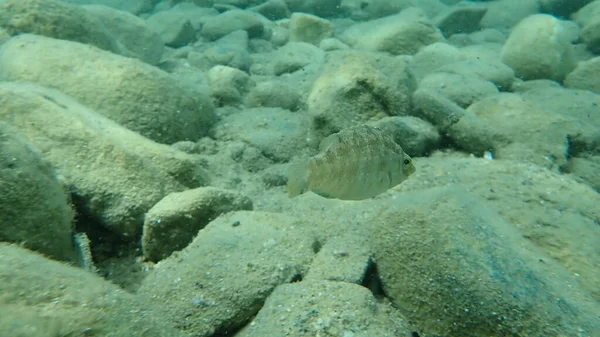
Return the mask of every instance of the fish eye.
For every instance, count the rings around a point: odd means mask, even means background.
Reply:
[[[405,164],[403,165],[407,165],[410,164],[410,160],[408,159],[404,159],[403,163]]]

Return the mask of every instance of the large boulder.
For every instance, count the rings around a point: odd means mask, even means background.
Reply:
[[[55,259],[68,260],[74,257],[72,243],[74,213],[67,193],[53,168],[23,136],[13,127],[0,121],[0,197],[0,212],[2,216],[0,223],[0,241],[12,242],[22,244],[26,247],[40,252]]]
[[[569,17],[573,13],[580,9],[586,5],[594,1],[595,0],[540,0],[541,9],[545,12],[558,16],[563,17]]]
[[[191,335],[210,336],[221,331],[230,331],[238,328],[256,315],[265,300],[277,286],[299,278],[304,274],[309,263],[313,256],[313,238],[309,224],[300,219],[276,213],[239,211],[226,214],[213,221],[200,231],[193,241],[179,253],[172,255],[161,262],[158,266],[144,281],[138,292],[141,296],[147,296],[160,303],[160,313],[168,324],[186,323],[183,329]]]
[[[286,162],[299,153],[307,146],[306,142],[308,126],[308,119],[304,115],[279,108],[262,107],[246,109],[225,117],[215,126],[214,137],[221,141],[239,140],[250,146],[259,150],[261,154],[276,162]]]
[[[163,47],[162,43],[154,33],[145,25],[144,21],[132,14],[110,7],[95,5],[82,7],[61,1],[51,0],[11,0],[0,3],[0,25],[10,36],[29,33],[53,38],[78,42],[91,45],[124,56],[138,58],[151,64],[156,64],[161,56]],[[80,2],[100,4],[100,0],[81,0]],[[106,0],[112,2],[118,2],[123,0]],[[126,1],[132,4],[137,1]],[[80,0],[70,0],[75,2]]]
[[[0,47],[0,80],[9,81],[26,81],[49,87],[58,89],[122,125],[155,141],[163,143],[172,143],[183,140],[196,140],[207,134],[208,130],[216,120],[212,103],[207,93],[197,91],[181,84],[167,73],[138,60],[124,57],[89,46],[74,42],[27,34],[15,36]]]
[[[74,41],[92,45],[104,50],[113,51],[115,46],[110,35],[92,19],[86,10],[78,6],[54,0],[9,0],[0,2],[0,26],[11,36],[28,33],[59,39]]]
[[[284,0],[287,4],[288,8],[293,12],[301,12],[313,14],[322,17],[334,16],[338,14],[341,0]]]
[[[115,9],[121,11],[129,12],[136,15],[142,13],[151,11],[156,3],[161,2],[158,0],[61,0],[61,1],[70,3],[78,5],[100,5],[110,7]]]
[[[302,13],[292,13],[289,24],[290,34],[290,41],[300,41],[314,44],[318,46],[323,39],[332,37],[334,32],[334,25],[329,21],[310,14]]]
[[[328,54],[325,69],[319,78],[314,82],[308,97],[308,108],[312,124],[312,130],[316,137],[315,141],[348,127],[389,116],[408,115],[411,110],[411,95],[416,86],[416,81],[408,69],[408,62],[403,59],[369,52],[345,51],[335,51]]]
[[[0,308],[0,335],[5,336],[34,337],[50,337],[63,335],[82,336],[90,335],[111,336],[184,337],[185,335],[164,323],[161,317],[151,311],[152,301],[146,301],[124,291],[115,285],[90,272],[62,263],[46,259],[39,255],[18,246],[0,243],[0,289],[4,300]]]
[[[164,49],[164,45],[159,35],[153,31],[146,21],[130,13],[122,11],[109,7],[98,5],[90,5],[83,7],[88,11],[90,19],[94,21],[96,26],[109,33],[113,40],[114,47],[112,51],[120,55],[139,59],[147,63],[154,65],[158,64],[161,59]]]
[[[369,285],[375,295],[387,298],[414,326],[414,331],[420,335],[459,337],[526,335],[531,336],[576,335],[583,329],[592,335],[600,333],[598,293],[600,271],[592,266],[600,262],[595,243],[600,237],[600,229],[597,224],[600,219],[600,196],[594,190],[570,177],[527,163],[505,160],[487,160],[454,153],[437,153],[427,158],[415,158],[417,171],[403,183],[372,200],[353,202],[325,199],[309,193],[290,201],[288,212],[299,217],[310,216],[320,235],[317,255],[311,264],[306,281],[314,269],[324,278]],[[370,257],[370,267],[365,266],[365,255]],[[363,277],[356,277],[361,268],[366,271]],[[343,274],[344,266],[354,266]],[[327,258],[320,259],[321,251]]]
[[[410,193],[410,197],[391,201],[386,207],[378,209],[373,221],[374,231],[374,256],[384,292],[408,319],[425,335],[456,336],[468,337],[524,335],[531,336],[576,335],[583,329],[592,335],[600,333],[598,314],[599,305],[568,268],[560,264],[544,251],[528,242],[529,238],[540,239],[534,235],[525,237],[509,222],[480,198],[465,192],[462,187],[457,189],[451,187]],[[570,230],[577,230],[578,224],[573,223]],[[486,182],[484,187],[489,190],[492,185]],[[596,230],[592,235],[597,238],[600,233]]]
[[[52,164],[72,193],[80,214],[127,240],[136,240],[141,233],[144,214],[168,193],[205,185],[207,178],[198,158],[154,142],[120,126],[77,102],[73,99],[57,91],[29,84],[0,83],[0,95],[2,102],[0,109],[0,119],[16,127],[39,151],[42,158]]]
[[[572,25],[547,14],[536,14],[528,17],[514,27],[502,50],[502,61],[515,70],[516,75],[524,80],[543,79],[561,80],[576,66],[573,54],[573,47],[571,43],[579,37],[574,33]]]
[[[202,28],[201,33],[202,36],[210,40],[215,40],[233,32],[239,30],[247,30],[249,37],[260,37],[264,29],[264,24],[257,14],[250,12],[238,10],[230,10],[213,17],[212,17],[207,20]]]
[[[437,127],[441,134],[445,136],[452,141],[455,146],[460,149],[476,155],[482,155],[486,152],[494,152],[494,139],[497,134],[492,126],[481,119],[476,115],[460,106],[456,103],[439,92],[425,89],[418,89],[413,96],[413,100],[415,108],[414,113],[417,116],[430,122]]]
[[[575,69],[566,76],[564,83],[566,87],[585,90],[588,90],[600,95],[600,57],[596,57],[589,60],[579,63]]]
[[[398,14],[388,16],[383,18],[356,24],[345,30],[340,37],[342,41],[355,48],[364,50],[386,52],[395,55],[414,54],[427,45],[445,40],[440,31],[430,22],[422,11],[415,8],[411,8]]]
[[[510,159],[517,161],[534,163],[540,166],[559,170],[567,164],[570,156],[570,146],[569,137],[574,137],[580,135],[591,135],[597,133],[600,125],[594,125],[593,119],[577,119],[577,116],[566,116],[550,111],[531,99],[525,99],[519,95],[511,93],[503,93],[490,96],[473,104],[467,110],[477,116],[487,125],[493,128],[495,134],[493,142],[495,150],[494,155],[499,158]]]
[[[586,44],[589,49],[597,54],[600,53],[600,1],[597,0],[590,3],[573,14],[573,18],[581,27],[581,39]]]
[[[408,336],[411,330],[408,323],[397,309],[384,302],[380,302],[366,287],[356,284],[342,282],[317,280],[319,281],[305,281],[281,285],[275,289],[251,324],[240,333],[240,337],[286,336],[293,337],[331,335],[331,332],[339,332],[339,336],[400,336],[404,334]]]

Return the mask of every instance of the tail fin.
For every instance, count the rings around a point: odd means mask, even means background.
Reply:
[[[290,164],[288,171],[288,193],[290,197],[294,197],[301,194],[305,193],[307,191],[308,183],[308,166],[306,161],[301,161]]]

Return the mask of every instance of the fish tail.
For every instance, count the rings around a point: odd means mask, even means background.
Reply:
[[[291,164],[288,170],[288,193],[290,197],[294,197],[301,194],[305,193],[307,191],[308,183],[308,166],[306,162],[297,162]]]

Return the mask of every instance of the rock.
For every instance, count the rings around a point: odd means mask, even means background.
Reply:
[[[289,29],[281,26],[282,25],[276,25],[272,27],[272,35],[269,41],[271,45],[271,50],[274,46],[279,47],[286,45],[289,41]]]
[[[256,337],[272,335],[296,337],[307,336],[322,336],[333,332],[340,336],[393,336],[410,335],[409,325],[398,310],[385,303],[379,302],[368,289],[362,286],[343,282],[321,281],[304,281],[278,286],[254,319],[252,324],[242,330],[240,337]]]
[[[167,0],[169,5],[176,5],[183,4],[192,3],[197,6],[202,7],[213,7],[217,8],[221,7],[233,7],[244,8],[250,5],[256,4],[262,0]]]
[[[588,134],[598,128],[597,126],[583,124],[575,119],[559,115],[543,109],[533,100],[525,99],[520,95],[508,93],[503,93],[480,100],[469,107],[468,111],[476,115],[488,125],[494,125],[494,130],[501,138],[494,141],[496,150],[493,154],[498,158],[531,163],[551,169],[560,169],[567,164],[569,153],[568,136],[574,136],[580,134]]]
[[[272,52],[260,54],[253,54],[253,64],[250,70],[251,75],[259,82],[271,79],[284,81],[286,85],[292,86],[301,99],[300,103],[303,107],[309,91],[313,83],[320,75],[322,71],[326,52],[311,44],[300,42],[290,42],[289,44]],[[278,77],[274,76],[276,71],[282,74]]]
[[[340,6],[340,10],[352,19],[358,21],[375,19],[395,14],[400,12],[410,7],[414,6],[414,0],[401,0],[392,2],[376,0],[365,1],[357,0],[342,0]]]
[[[303,42],[290,42],[278,49],[270,60],[269,64],[272,65],[273,73],[278,76],[287,73],[293,73],[307,66],[314,67],[320,67],[325,57],[325,53],[317,47],[311,44]]]
[[[413,56],[412,60],[409,65],[410,70],[415,76],[418,83],[427,75],[435,71],[440,67],[447,64],[452,64],[464,60],[465,56],[461,54],[459,49],[446,43],[438,42],[426,46]]]
[[[235,140],[240,140],[249,145],[259,149],[262,154],[268,158],[276,162],[287,162],[306,147],[306,135],[308,128],[308,121],[304,114],[295,113],[279,108],[253,108],[251,109],[245,109],[225,117],[222,120],[215,128],[214,133],[215,138],[222,141]]]
[[[416,85],[415,81],[408,69],[408,63],[402,59],[375,53],[351,51],[336,51],[328,53],[325,70],[314,83],[308,97],[308,108],[311,119],[313,136],[317,136],[313,141],[317,144],[324,137],[348,127],[389,116],[406,115],[410,113],[411,107],[410,97]]]
[[[575,12],[586,5],[590,3],[595,0],[540,0],[541,7],[542,11],[551,14],[562,17],[568,17]]]
[[[201,56],[205,59],[207,64],[213,66],[220,65],[238,69],[245,72],[249,71],[252,64],[252,58],[245,48],[228,44],[218,44],[208,49]]]
[[[285,0],[286,3],[291,12],[301,12],[306,13],[313,14],[320,17],[326,17],[338,15],[339,11],[340,0]]]
[[[374,125],[387,132],[394,138],[395,142],[399,144],[405,152],[414,157],[420,157],[428,155],[441,146],[441,138],[436,128],[431,124],[419,118],[408,116],[395,116],[393,117],[386,117],[372,123]]]
[[[0,3],[0,26],[11,36],[28,33],[64,40],[69,40],[92,45],[107,51],[115,51],[116,46],[112,38],[103,27],[97,25],[95,21],[86,10],[78,6],[54,0],[9,0]]]
[[[250,38],[258,37],[263,33],[264,25],[262,21],[253,13],[239,10],[230,10],[216,16],[209,18],[202,28],[201,35],[210,40],[215,40],[237,30],[246,30]]]
[[[327,242],[321,247],[313,260],[306,276],[303,280],[308,281],[320,281],[324,280],[331,281],[340,281],[340,283],[353,283],[358,285],[365,284],[370,276],[369,274],[374,265],[369,249],[362,244],[360,238],[353,234],[349,235],[341,234],[339,238]]]
[[[171,148],[190,154],[198,154],[202,153],[201,147],[198,143],[190,141],[181,141],[170,145]]]
[[[487,43],[476,44],[463,47],[460,48],[461,52],[466,58],[468,60],[476,59],[485,61],[489,63],[495,63],[499,62],[503,63],[501,57],[503,47],[503,43],[495,42],[485,42]]]
[[[429,121],[439,129],[441,134],[448,137],[460,148],[476,155],[481,155],[487,151],[494,152],[494,142],[496,134],[492,128],[474,114],[462,108],[441,94],[433,91],[418,89],[413,96],[413,101],[416,109],[415,113],[417,116]]]
[[[334,28],[332,23],[326,20],[310,14],[302,13],[293,13],[289,23],[290,37],[290,41],[298,41],[310,43],[318,46],[323,39],[332,37],[334,32]]]
[[[433,19],[434,23],[441,31],[445,37],[449,37],[457,33],[471,33],[480,29],[480,22],[486,13],[487,11],[487,7],[467,2],[462,2],[457,5],[450,7],[441,13]]]
[[[491,82],[474,75],[467,75],[447,73],[439,71],[428,75],[419,84],[419,89],[421,89],[438,92],[464,108],[481,99],[498,93],[497,87]]]
[[[128,240],[136,241],[141,233],[144,213],[168,193],[205,185],[207,178],[198,158],[175,150],[165,145],[155,143],[131,131],[124,128],[83,106],[71,98],[57,91],[29,84],[6,83],[0,84],[0,96],[4,99],[0,109],[0,119],[16,127],[39,151],[42,158],[50,163],[68,186],[81,215],[95,220],[93,225],[100,225]]]
[[[171,256],[160,262],[160,266],[147,276],[138,292],[139,296],[150,296],[154,302],[160,303],[159,312],[166,322],[186,321],[185,332],[192,335],[209,336],[225,329],[236,329],[254,317],[266,299],[278,285],[290,282],[304,274],[313,256],[313,239],[310,231],[311,225],[301,220],[277,213],[239,211],[226,214],[213,221],[200,231],[191,244],[177,254]]]
[[[0,210],[2,214],[2,221],[0,225],[0,241],[11,242],[22,245],[27,248],[38,251],[54,259],[63,260],[71,260],[75,256],[72,243],[72,237],[74,229],[74,214],[67,191],[63,187],[54,170],[40,155],[34,147],[13,127],[0,121],[0,196]]]
[[[2,28],[0,28],[0,45],[1,45],[10,39],[10,37],[6,31]]]
[[[4,27],[8,35],[16,35],[28,33],[89,44],[120,55],[137,58],[154,65],[159,62],[163,49],[162,41],[145,25],[142,19],[138,18],[131,14],[104,6],[92,5],[83,7],[52,0],[27,0],[23,1],[5,1],[4,10],[0,10],[0,28]],[[37,20],[36,17],[43,17],[45,20]]]
[[[325,51],[344,50],[349,49],[349,46],[339,40],[335,38],[325,38],[320,42],[319,47],[321,49]]]
[[[249,40],[248,42],[248,46],[249,52],[253,54],[268,53],[272,52],[275,50],[274,46],[275,46],[272,42],[262,39],[258,39]]]
[[[237,8],[246,8],[246,7],[255,5],[259,4],[265,0],[195,0],[196,3],[200,3],[200,4],[208,2],[209,6],[213,5],[216,7],[220,6],[224,7]]]
[[[593,1],[579,10],[573,15],[573,19],[581,26],[581,39],[586,44],[587,48],[597,54],[600,53],[600,1]]]
[[[396,308],[402,308],[414,327],[412,332],[429,336],[503,336],[515,331],[530,335],[577,335],[580,327],[592,335],[598,334],[600,323],[596,318],[600,305],[594,300],[598,295],[599,271],[591,267],[600,262],[594,244],[600,237],[600,208],[600,196],[589,187],[569,177],[528,163],[506,160],[490,160],[439,151],[428,158],[415,158],[416,173],[398,186],[372,200],[350,203],[322,198],[309,193],[297,198],[287,210],[300,218],[310,213],[321,236],[317,251],[339,238],[350,254],[362,252],[365,244],[375,264],[370,269],[371,280],[381,280],[369,287],[375,295],[385,296]],[[364,239],[355,244],[347,235]]]
[[[254,82],[250,78],[248,74],[238,69],[220,65],[212,68],[208,73],[208,77],[210,82],[213,100],[216,106],[233,105],[241,103],[243,96],[254,86]]]
[[[261,107],[277,107],[292,111],[295,111],[299,109],[300,101],[300,94],[295,87],[280,80],[259,82],[246,96],[245,101],[245,105],[250,108]]]
[[[569,270],[552,258],[542,249],[535,246],[516,229],[523,224],[512,224],[485,202],[486,198],[466,193],[466,186],[411,192],[408,198],[392,200],[383,208],[376,210],[373,253],[383,290],[395,307],[404,308],[408,320],[414,323],[420,334],[426,335],[475,337],[480,336],[505,336],[517,331],[521,334],[536,336],[561,335],[577,335],[582,329],[594,336],[600,328],[597,318],[598,303],[592,299],[588,291],[579,286],[568,287],[564,284],[579,284],[578,278]],[[479,191],[487,191],[488,198],[494,198],[498,184],[461,174],[464,179],[475,180]],[[546,187],[541,177],[531,182],[543,191]],[[465,171],[464,162],[456,169]],[[519,194],[510,191],[511,198]],[[521,181],[516,179],[514,185],[518,185]],[[444,167],[451,163],[446,160]],[[425,305],[428,309],[420,310]]]
[[[104,6],[93,5],[83,7],[91,14],[90,17],[99,27],[103,27],[104,31],[108,32],[114,40],[118,50],[118,54],[139,59],[147,63],[154,65],[158,64],[161,59],[164,49],[163,42],[158,34],[157,34],[148,26],[144,20],[132,14]]]
[[[508,91],[516,80],[514,71],[505,64],[499,61],[486,60],[484,59],[476,58],[455,62],[440,66],[437,71],[470,77],[475,76],[487,81],[492,82],[500,91]]]
[[[14,37],[0,47],[0,79],[6,81],[28,81],[60,90],[111,119],[157,142],[172,143],[181,140],[196,140],[205,135],[216,119],[211,101],[207,94],[184,86],[166,73],[141,61],[116,55],[92,47],[69,41],[58,40],[34,35],[25,34]],[[53,53],[46,52],[53,49]]]
[[[492,28],[483,28],[476,32],[474,32],[468,35],[472,42],[472,43],[476,44],[495,43],[504,44],[507,38],[507,35],[498,29]]]
[[[219,150],[216,141],[208,137],[205,137],[196,142],[184,141],[175,143],[169,146],[175,149],[189,154],[198,154],[213,155],[217,154]],[[204,158],[202,160],[204,163]]]
[[[511,33],[502,50],[502,61],[513,69],[517,76],[525,80],[540,79],[550,79],[560,81],[575,67],[571,42],[573,38],[572,33],[566,23],[546,14],[537,14],[528,17],[515,26]]]
[[[427,198],[431,205],[436,205],[435,189],[452,185],[458,189],[444,197],[454,201],[463,200],[465,191],[480,202],[472,206],[486,204],[482,208],[493,209],[493,214],[488,215],[505,223],[504,228],[510,232],[518,231],[517,235],[526,242],[504,238],[507,242],[523,244],[513,256],[530,256],[538,265],[540,257],[546,264],[547,269],[553,276],[543,274],[538,277],[543,281],[547,278],[557,280],[557,284],[571,283],[568,279],[574,276],[578,281],[572,285],[580,294],[591,293],[590,299],[599,297],[600,271],[590,267],[600,261],[600,256],[593,254],[596,248],[593,243],[600,237],[600,209],[597,205],[600,201],[600,195],[585,183],[578,182],[574,176],[556,172],[525,162],[506,160],[487,160],[475,158],[460,158],[455,155],[438,153],[419,162],[418,173],[423,179],[408,180],[403,183],[403,194],[399,193],[389,203],[399,207],[398,201],[404,197],[417,201],[422,196]],[[454,228],[447,228],[455,234],[465,233],[463,229],[457,232]],[[491,238],[483,239],[479,238],[479,242],[492,242]],[[485,257],[481,257],[480,262],[490,261]],[[476,229],[476,235],[485,231]],[[457,209],[455,214],[466,212]],[[445,236],[438,231],[437,237]],[[538,313],[543,316],[543,308]],[[412,192],[423,193],[417,196]],[[424,189],[429,190],[431,195],[427,193]],[[429,206],[423,205],[425,210]],[[423,256],[429,255],[423,252]]]
[[[179,10],[168,10],[166,11],[158,12],[147,18],[148,24],[156,34],[158,34],[166,45],[173,48],[179,48],[190,44],[196,40],[196,31],[190,21],[182,18]]]
[[[142,239],[142,249],[145,258],[152,261],[158,261],[167,257],[175,251],[180,250],[187,246],[203,227],[223,213],[240,210],[252,210],[252,201],[247,197],[235,192],[212,187],[202,187],[181,192],[170,193],[150,209],[145,217]]]
[[[256,6],[248,8],[249,11],[257,12],[265,17],[270,20],[274,21],[282,19],[287,18],[291,15],[286,3],[284,0],[268,0]]]
[[[188,55],[188,61],[196,68],[208,70],[214,66],[221,65],[236,68],[246,72],[250,70],[253,60],[248,51],[249,42],[247,32],[243,30],[238,30],[227,35],[211,44],[207,44],[205,48],[195,48],[199,52],[191,51]]]
[[[458,48],[463,47],[471,46],[475,44],[476,43],[474,39],[471,34],[456,33],[451,36],[447,39],[447,44],[451,45]]]
[[[428,17],[433,17],[447,8],[445,4],[437,0],[397,0],[393,1],[383,0],[342,0],[340,7],[341,11],[354,20],[359,21],[366,21],[396,14],[410,7],[415,7],[424,11]]]
[[[600,94],[600,57],[596,57],[589,60],[579,63],[575,69],[565,77],[564,85],[569,88],[588,90]]]
[[[108,281],[87,271],[47,259],[26,249],[0,242],[0,279],[4,280],[0,285],[0,293],[5,294],[8,300],[0,307],[0,335],[5,336],[36,337],[50,337],[72,332],[80,336],[91,333],[103,335],[126,336],[135,336],[143,332],[148,337],[182,337],[186,336],[163,322],[161,317],[155,314],[152,309],[155,305],[152,301],[142,299],[125,291]]]
[[[287,184],[288,177],[287,176],[287,170],[281,168],[282,165],[276,166],[278,165],[271,165],[263,171],[261,175],[261,180],[265,187],[268,189],[279,186],[283,186]]]
[[[540,0],[502,0],[500,1],[492,1],[488,2],[488,9],[482,20],[481,18],[480,26],[484,28],[492,28],[501,30],[503,32],[507,32],[522,20],[529,16],[540,12]]]
[[[164,71],[168,71],[171,77],[183,85],[189,88],[189,89],[204,93],[210,93],[211,91],[209,80],[206,72],[191,66],[186,60],[178,60],[170,64],[163,63],[160,65],[166,66]]]
[[[192,3],[188,3],[184,2],[168,8],[165,11],[171,12],[173,16],[178,16],[182,22],[188,21],[192,26],[196,34],[199,34],[204,24],[210,19],[215,17],[221,13],[214,8],[209,8],[213,6],[211,4],[206,7],[198,7],[203,4],[196,4],[197,2]],[[156,13],[160,12],[155,10],[155,14]]]
[[[379,19],[353,25],[342,33],[340,39],[345,43],[357,49],[373,51],[387,52],[394,55],[414,54],[424,47],[432,43],[444,41],[444,38],[438,29],[433,26],[425,17],[423,12],[415,8],[411,8],[398,14]]]
[[[582,154],[576,157],[571,158],[569,164],[568,171],[571,176],[576,177],[584,182],[591,187],[597,192],[600,193],[600,157],[597,153],[589,154],[591,153]]]
[[[151,12],[154,6],[158,1],[154,0],[62,0],[60,1],[71,3],[78,5],[100,5],[105,6],[116,9],[116,10],[128,12],[136,15],[142,13],[147,12]]]
[[[259,172],[267,169],[274,164],[274,161],[263,154],[261,150],[253,146],[244,145],[241,148],[241,153],[234,159],[240,163],[244,170],[253,173]]]
[[[567,89],[554,82],[549,83],[527,83],[520,87],[518,92],[525,101],[534,102],[537,107],[536,112],[554,116],[559,115],[575,124],[581,126],[579,130],[571,125],[571,129],[559,130],[560,124],[556,127],[554,142],[563,142],[563,136],[566,144],[563,148],[566,152],[566,163],[561,169],[581,179],[594,188],[600,186],[596,173],[593,169],[597,163],[598,145],[600,141],[600,116],[597,112],[600,101],[600,95],[585,90]]]
[[[247,51],[249,47],[249,39],[248,32],[244,30],[238,30],[226,35],[214,42],[214,46],[235,46],[242,49]]]
[[[555,82],[548,81],[539,83],[524,82],[530,86],[523,86],[514,91],[527,101],[535,102],[540,111],[556,114],[575,121],[582,124],[591,126],[600,129],[600,116],[597,112],[600,105],[600,95],[594,93],[586,90],[568,89]],[[577,104],[572,103],[577,101]]]

